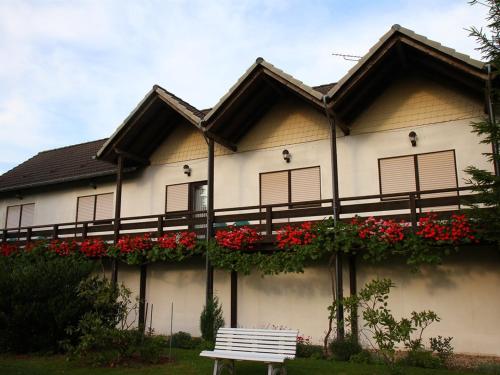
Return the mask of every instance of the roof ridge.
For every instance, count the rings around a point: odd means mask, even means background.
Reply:
[[[157,89],[163,90],[165,92],[177,101],[183,106],[195,115],[201,118],[203,115],[202,111],[195,106],[183,99],[177,95],[158,84],[156,84],[153,86],[156,90]]]
[[[33,157],[37,155],[49,152],[55,151],[72,147],[74,147],[86,144],[93,143],[101,141],[104,141],[108,139],[108,137],[104,137],[106,138],[96,139],[98,140],[87,141],[79,143],[68,145],[40,151],[36,154]]]

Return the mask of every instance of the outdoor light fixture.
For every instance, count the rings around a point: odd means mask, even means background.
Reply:
[[[413,131],[411,131],[408,135],[410,139],[410,141],[413,147],[416,147],[417,142],[416,141],[417,136],[415,132]]]
[[[183,170],[184,174],[185,174],[189,177],[191,174],[191,167],[190,169],[189,164],[188,166],[187,164],[183,166]]]
[[[286,149],[282,151],[282,155],[284,160],[288,163],[289,163],[291,159],[291,155],[289,151]]]

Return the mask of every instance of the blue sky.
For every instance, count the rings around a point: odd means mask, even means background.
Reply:
[[[291,0],[243,1],[180,1],[129,1],[123,0],[44,1],[0,0],[0,174],[43,150],[103,138],[110,135],[156,82],[201,109],[214,105],[256,58],[260,56],[306,83],[314,85],[336,81],[346,73],[353,63],[331,55],[332,51],[362,56],[393,24],[398,23],[445,45],[478,58],[474,42],[463,28],[473,25],[483,26],[487,8],[480,6],[471,7],[465,0],[377,1],[295,1]]]

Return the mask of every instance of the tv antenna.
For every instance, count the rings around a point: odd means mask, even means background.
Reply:
[[[336,53],[332,53],[333,56],[341,57],[345,60],[350,61],[358,61],[363,57],[361,56],[345,54]]]

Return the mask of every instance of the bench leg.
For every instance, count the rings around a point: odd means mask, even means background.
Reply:
[[[287,373],[284,364],[275,368],[273,364],[269,363],[268,366],[268,375],[286,375]]]
[[[230,360],[226,361],[216,359],[214,364],[213,375],[220,375],[224,369],[227,369],[230,374],[234,374],[234,360]]]

